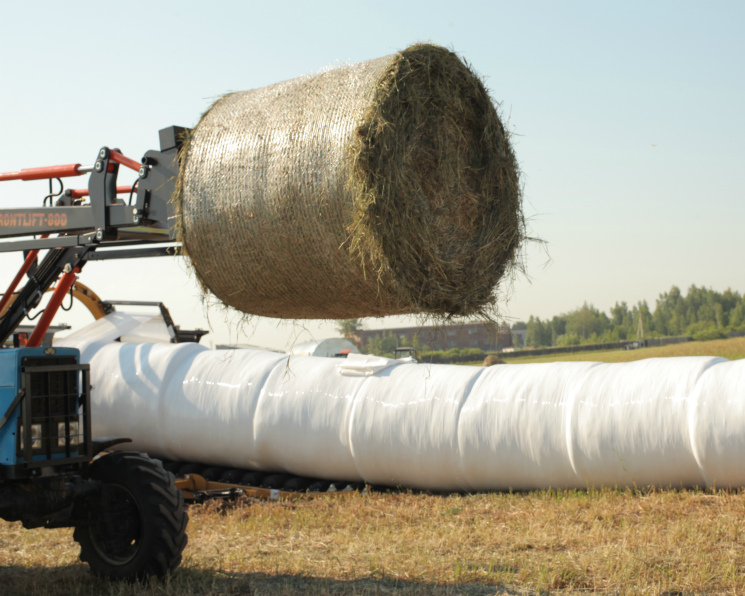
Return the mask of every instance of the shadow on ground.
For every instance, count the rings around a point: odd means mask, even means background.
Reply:
[[[132,595],[185,596],[209,594],[224,595],[271,596],[303,594],[323,596],[340,595],[365,596],[394,594],[424,596],[464,595],[475,596],[502,594],[514,595],[535,593],[497,586],[477,583],[466,583],[440,584],[396,579],[378,575],[365,578],[342,580],[283,574],[245,573],[224,573],[219,571],[182,568],[173,576],[161,582],[152,580],[144,584],[130,584],[105,580],[94,577],[83,564],[55,567],[36,567],[0,566],[0,593],[10,595],[98,596],[103,595],[119,596]]]

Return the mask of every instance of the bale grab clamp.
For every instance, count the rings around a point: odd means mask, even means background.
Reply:
[[[101,148],[92,167],[76,164],[24,169],[0,175],[0,182],[11,181],[49,180],[49,193],[45,196],[41,207],[0,209],[0,252],[23,251],[26,255],[24,262],[0,301],[0,344],[7,341],[30,311],[38,306],[44,293],[57,281],[54,292],[26,346],[39,346],[64,297],[72,288],[77,275],[88,261],[176,255],[179,247],[175,242],[175,218],[171,200],[179,170],[179,153],[187,128],[172,126],[159,131],[160,151],[147,151],[140,162],[128,158],[117,149]],[[61,179],[89,174],[88,189],[65,189]],[[137,172],[137,180],[130,186],[116,185],[120,165]],[[13,294],[24,276],[29,276],[26,284],[18,293]],[[39,251],[46,249],[46,255],[38,262]],[[53,192],[53,179],[59,184],[59,191]],[[118,194],[128,194],[128,200],[118,198]]]

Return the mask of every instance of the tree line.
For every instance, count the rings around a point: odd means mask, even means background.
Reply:
[[[532,315],[527,322],[518,322],[511,326],[513,330],[525,330],[525,346],[531,347],[565,346],[613,342],[641,339],[641,333],[646,338],[672,336],[691,336],[698,340],[726,337],[729,332],[745,331],[745,298],[739,293],[730,289],[720,292],[692,285],[684,296],[678,287],[672,286],[669,292],[660,294],[652,311],[646,301],[640,301],[631,307],[625,302],[616,302],[607,314],[587,303],[572,311],[543,320]]]
[[[525,347],[548,347],[611,343],[656,337],[691,336],[696,340],[723,338],[730,332],[745,332],[745,296],[731,289],[721,292],[692,285],[685,296],[678,287],[672,286],[668,292],[660,294],[653,311],[645,300],[630,306],[627,302],[617,302],[606,314],[587,302],[577,309],[546,319],[532,316],[526,321],[518,321],[511,326],[512,331],[525,331]],[[383,332],[369,340],[363,349],[365,353],[392,356],[397,346],[408,344],[390,332]],[[415,336],[412,346],[426,353],[435,361],[448,361],[454,358],[477,358],[485,352],[474,349],[454,349],[429,353],[429,346],[421,346]],[[363,319],[352,319],[338,322],[337,327],[341,334],[351,339],[355,338],[356,331],[363,329]]]

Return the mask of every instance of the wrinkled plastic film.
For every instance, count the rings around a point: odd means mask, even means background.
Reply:
[[[703,357],[654,359],[618,364],[575,362],[478,367],[416,364],[383,359],[295,357],[257,350],[209,350],[196,344],[102,344],[101,326],[75,338],[91,363],[94,434],[98,436],[130,436],[135,443],[126,447],[144,450],[154,456],[223,466],[283,472],[312,477],[437,490],[489,490],[623,486],[745,486],[745,362]],[[113,327],[133,324],[125,316],[107,326],[109,338]]]

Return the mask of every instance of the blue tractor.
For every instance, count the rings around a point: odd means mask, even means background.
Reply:
[[[80,544],[80,556],[95,574],[113,579],[140,580],[150,576],[164,577],[179,565],[186,542],[187,517],[181,492],[176,489],[173,475],[144,453],[109,449],[130,439],[92,437],[89,364],[81,363],[79,350],[41,345],[56,312],[72,289],[78,274],[88,261],[173,254],[172,208],[169,201],[178,171],[178,152],[185,129],[173,126],[160,132],[161,150],[147,152],[139,163],[124,156],[116,149],[101,148],[92,167],[74,164],[0,174],[0,180],[49,180],[50,191],[39,208],[0,209],[0,252],[21,251],[26,255],[23,265],[0,302],[0,519],[23,522],[24,527],[74,527],[74,539]],[[40,303],[45,292],[54,290],[31,335],[17,332],[19,325]],[[60,178],[90,174],[86,190],[65,190]],[[120,165],[137,171],[137,181],[124,188],[116,184]],[[60,188],[53,192],[54,179]],[[15,290],[25,278],[23,288]]]

